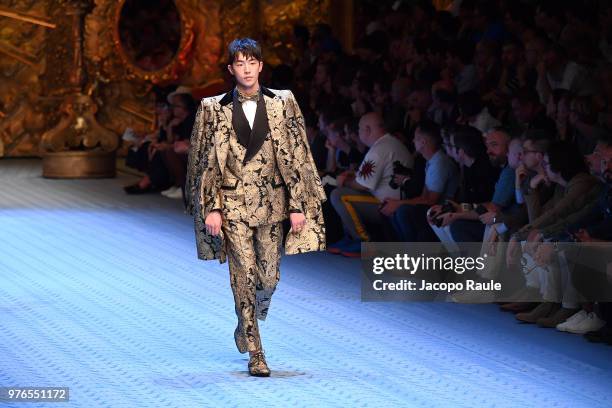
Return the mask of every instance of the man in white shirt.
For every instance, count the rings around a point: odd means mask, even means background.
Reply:
[[[388,222],[385,216],[380,213],[379,208],[385,198],[390,197],[400,199],[400,190],[392,188],[389,183],[393,176],[393,162],[398,161],[404,166],[413,168],[413,156],[405,145],[398,139],[386,132],[382,116],[374,111],[363,115],[359,123],[359,138],[369,149],[357,172],[348,171],[341,174],[337,177],[337,188],[331,192],[331,202],[342,221],[345,233],[345,237],[335,244],[328,246],[328,252],[356,257],[360,255],[360,245],[362,241],[370,241],[372,237],[384,235],[383,228],[379,228]],[[378,231],[366,226],[378,225]]]

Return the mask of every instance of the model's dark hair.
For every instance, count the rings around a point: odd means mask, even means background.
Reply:
[[[260,45],[254,40],[250,38],[243,38],[241,39],[236,39],[229,44],[228,49],[228,65],[230,65],[234,62],[236,58],[239,53],[247,58],[252,57],[259,61],[262,61],[262,51]]]
[[[584,158],[575,144],[565,141],[557,141],[552,144],[547,151],[550,168],[553,172],[558,173],[567,183],[575,176],[580,173],[588,173],[588,168],[585,162]]]

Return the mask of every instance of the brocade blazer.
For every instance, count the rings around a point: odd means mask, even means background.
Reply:
[[[304,120],[294,95],[288,90],[272,90],[262,86],[262,97],[265,104],[272,149],[277,169],[269,176],[271,180],[240,180],[245,197],[258,197],[256,212],[264,208],[270,212],[267,219],[277,221],[288,218],[290,209],[302,211],[306,218],[306,224],[299,233],[290,230],[284,246],[286,255],[322,250],[326,248],[322,203],[326,198],[310,149],[306,134]],[[237,138],[232,122],[233,97],[231,92],[202,99],[197,112],[191,139],[185,190],[187,212],[194,216],[196,243],[198,258],[202,260],[218,259],[223,264],[227,258],[223,232],[215,236],[206,233],[205,218],[213,209],[222,208],[228,180],[233,177],[226,172],[230,141]],[[285,205],[273,205],[280,195],[275,192],[278,188],[284,189]],[[244,166],[258,166],[247,161]],[[251,170],[248,174],[258,174]]]

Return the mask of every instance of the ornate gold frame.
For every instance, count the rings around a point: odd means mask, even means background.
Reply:
[[[194,40],[193,21],[188,15],[187,11],[181,0],[174,0],[174,3],[179,13],[181,24],[181,37],[178,49],[172,60],[172,62],[162,69],[157,71],[147,71],[135,65],[128,56],[121,45],[119,29],[119,22],[121,11],[126,0],[120,0],[115,3],[115,10],[108,14],[110,18],[109,25],[112,29],[112,38],[114,49],[117,51],[121,64],[125,67],[127,79],[137,79],[154,83],[162,83],[179,80],[180,75],[187,68],[189,61],[188,57],[192,49]]]

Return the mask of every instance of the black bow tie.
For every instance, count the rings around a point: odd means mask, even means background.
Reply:
[[[237,90],[238,100],[240,103],[244,103],[246,101],[251,101],[258,102],[260,93],[259,90],[256,92],[252,94],[248,95],[246,95]]]

